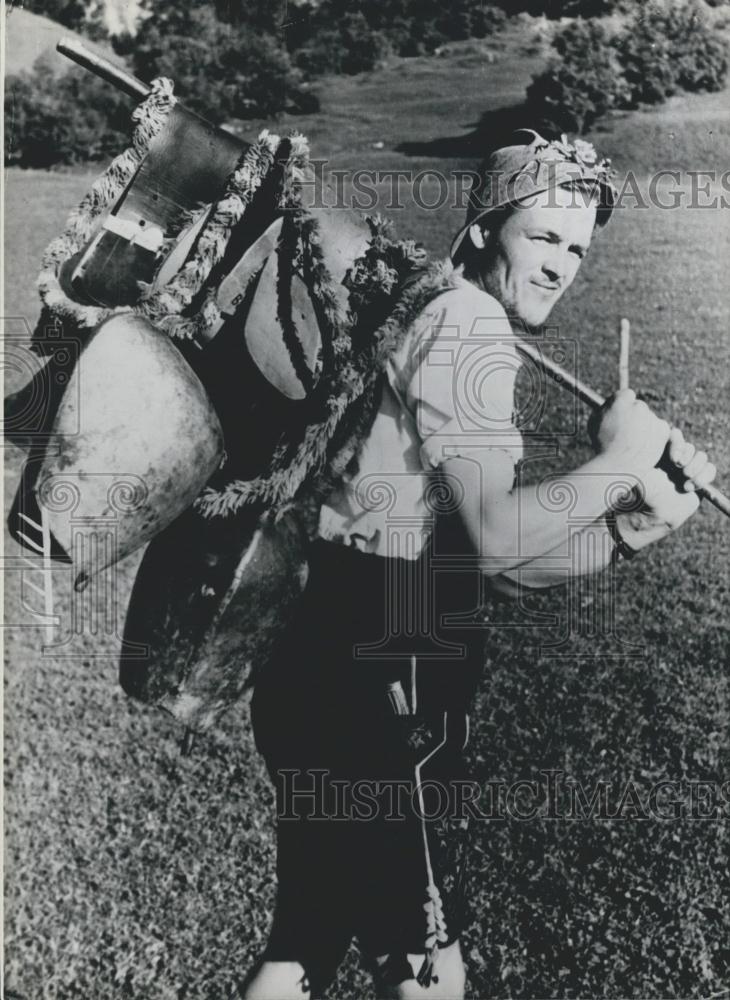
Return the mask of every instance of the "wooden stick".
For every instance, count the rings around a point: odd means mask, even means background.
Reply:
[[[619,370],[619,390],[629,389],[629,355],[630,325],[628,319],[622,318],[620,322],[620,347]]]
[[[110,83],[130,96],[139,99],[143,99],[149,95],[151,88],[137,77],[103,57],[95,53],[82,44],[71,38],[61,38],[56,47],[58,52]]]
[[[515,346],[525,356],[535,363],[538,368],[547,375],[561,387],[565,389],[594,409],[599,409],[605,405],[606,399],[586,384],[553,362],[544,357],[538,347],[518,339]],[[705,498],[726,516],[730,517],[730,499],[712,484],[697,490],[698,496]]]
[[[580,380],[543,355],[539,348],[528,342],[517,340],[516,345],[519,351],[535,363],[537,367],[562,387],[566,389],[582,401],[593,408],[598,409],[604,405],[606,401],[604,397]]]

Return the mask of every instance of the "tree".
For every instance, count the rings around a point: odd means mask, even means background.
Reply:
[[[562,129],[583,131],[612,108],[632,108],[644,103],[659,103],[678,91],[719,90],[724,87],[729,68],[726,44],[703,16],[701,8],[690,1],[637,8],[622,29],[612,33],[599,21],[576,20],[554,36],[553,43],[558,57],[551,62],[545,72],[534,78],[527,91],[527,103],[534,117],[550,122]]]
[[[630,94],[608,32],[600,22],[577,19],[556,35],[552,43],[558,56],[543,73],[535,77],[527,90],[527,104],[536,120],[550,124],[558,131],[584,131],[611,108],[624,106]]]
[[[75,66],[60,78],[51,64],[52,56],[42,55],[35,63],[33,72],[8,76],[5,87],[6,162],[28,167],[45,168],[56,165],[108,159],[117,153],[128,143],[131,130],[131,101],[107,83]]]
[[[127,39],[116,40],[115,48],[130,55],[135,73],[145,80],[166,75],[175,81],[175,93],[187,106],[217,123],[234,118],[242,119],[272,116],[284,110],[297,111],[315,111],[319,104],[306,85],[301,72],[294,66],[280,39],[242,20],[228,23],[221,20],[205,0],[191,0],[186,5],[172,4],[167,0],[146,0],[146,13],[140,30],[132,43]]]
[[[104,15],[103,4],[100,0],[90,3],[86,0],[24,0],[23,8],[29,12],[44,16],[66,27],[95,39],[105,38],[108,34],[104,21]]]

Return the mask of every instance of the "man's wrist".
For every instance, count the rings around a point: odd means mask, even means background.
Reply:
[[[614,550],[613,555],[614,561],[623,560],[630,560],[637,554],[639,550],[630,545],[622,535],[617,518],[616,512],[612,510],[605,515],[606,524],[610,535],[614,544]]]
[[[617,481],[628,482],[636,485],[641,484],[648,467],[639,457],[624,453],[619,454],[610,450],[597,452],[591,461],[605,474],[613,476]]]

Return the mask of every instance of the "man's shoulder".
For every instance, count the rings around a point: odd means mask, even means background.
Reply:
[[[413,346],[423,347],[428,340],[432,342],[444,331],[443,336],[456,336],[460,339],[469,337],[473,330],[483,334],[488,328],[502,337],[510,332],[509,320],[501,303],[495,298],[464,276],[461,268],[456,268],[450,273],[447,287],[437,291],[416,318],[411,329],[411,338]]]
[[[474,344],[483,351],[490,343],[503,346],[512,336],[510,323],[502,306],[497,300],[464,276],[461,268],[452,268],[441,276],[441,280],[433,295],[411,323],[405,337],[390,359],[391,367],[402,387],[407,385],[432,352],[442,347],[448,353],[457,348]],[[450,363],[444,354],[441,374],[445,377]]]
[[[467,321],[471,322],[477,317],[487,317],[502,320],[506,319],[504,308],[498,300],[471,281],[464,277],[462,269],[457,267],[451,274],[448,287],[438,292],[422,311],[421,316],[431,318],[438,316],[441,325],[451,325],[455,322]]]

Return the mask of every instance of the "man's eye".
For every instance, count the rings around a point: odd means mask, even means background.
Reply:
[[[585,258],[587,251],[581,248],[577,247],[571,247],[569,252],[576,256],[579,260],[583,260]]]

